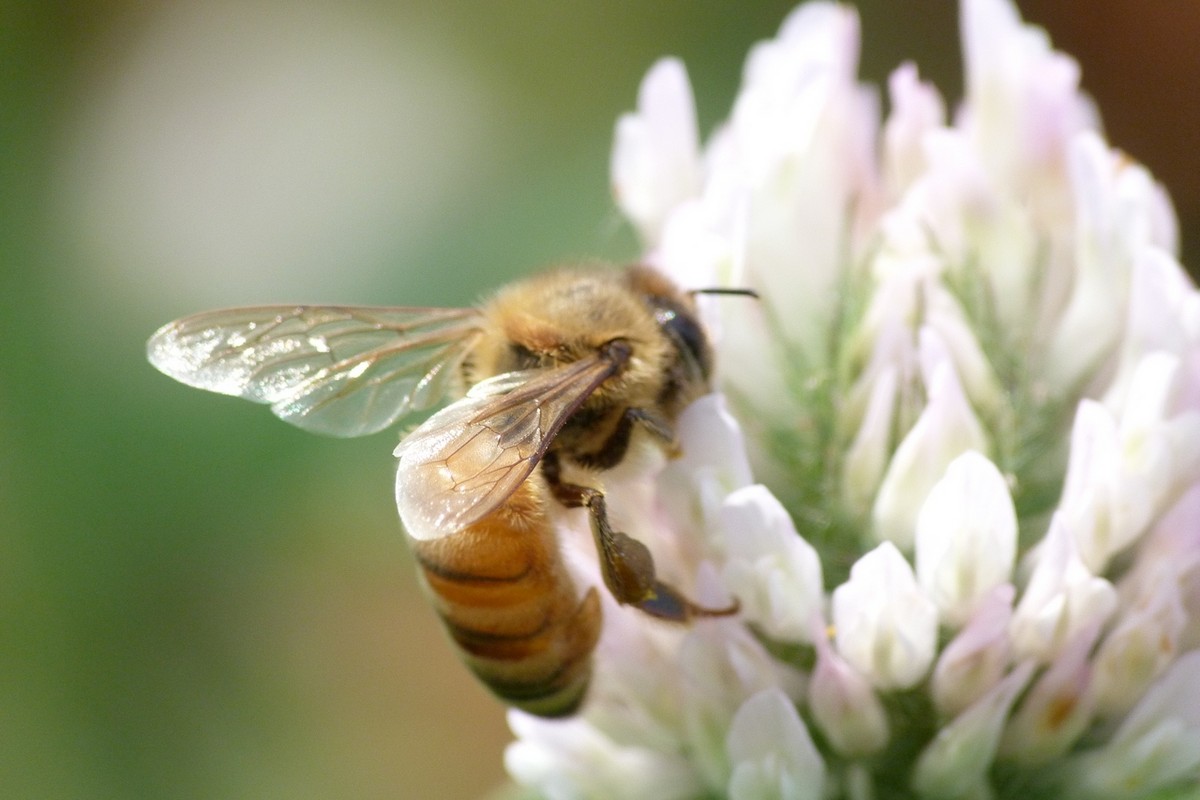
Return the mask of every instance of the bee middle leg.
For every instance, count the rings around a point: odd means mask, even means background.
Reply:
[[[597,546],[602,574],[605,584],[619,603],[634,606],[652,616],[670,621],[685,622],[697,617],[725,616],[736,613],[740,607],[736,600],[731,606],[715,609],[699,605],[668,584],[658,580],[652,555],[644,544],[622,532],[613,530],[608,519],[605,496],[600,490],[562,481],[557,456],[551,452],[543,461],[543,472],[556,499],[568,508],[584,507],[590,512],[592,532]]]

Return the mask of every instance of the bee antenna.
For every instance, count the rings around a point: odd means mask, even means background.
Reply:
[[[748,288],[718,287],[690,289],[687,293],[691,296],[703,294],[716,295],[726,295],[745,296],[757,299],[760,297],[756,290]]]

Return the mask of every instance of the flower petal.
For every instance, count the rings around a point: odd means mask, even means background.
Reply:
[[[953,627],[959,627],[967,620],[987,593],[1010,579],[1015,558],[1017,541],[1017,519],[1006,481],[992,462],[976,451],[968,451],[951,462],[944,476],[931,490],[918,516],[916,538],[916,572],[921,586],[938,607],[942,620]]]
[[[1079,67],[1073,59],[1052,50],[1044,30],[1024,24],[1011,0],[962,0],[960,18],[964,52],[966,101],[961,125],[971,134],[975,148],[987,161],[990,173],[1013,185],[1014,189],[1042,184],[1051,193],[1060,184],[1067,142],[1079,131],[1097,128],[1096,114],[1089,101],[1078,91]],[[1054,202],[1034,196],[1050,209]]]
[[[935,737],[919,756],[913,776],[913,787],[923,798],[963,798],[979,794],[996,753],[1006,718],[1013,703],[1033,673],[1033,664],[1025,661],[969,708],[939,730]]]
[[[760,290],[785,339],[796,346],[809,364],[823,361],[848,227],[855,208],[865,208],[876,182],[872,148],[878,122],[875,100],[856,83],[859,36],[857,14],[849,7],[832,3],[803,4],[786,19],[777,38],[758,44],[748,58],[743,85],[732,112],[723,157],[710,160],[714,180],[727,186],[742,185],[746,194],[746,274],[752,285]],[[733,171],[736,180],[718,176]]]
[[[774,662],[758,642],[743,627],[732,621],[712,621],[694,627],[688,634],[679,650],[677,662],[683,693],[681,704],[684,736],[688,747],[694,754],[697,767],[711,790],[725,786],[732,764],[726,757],[726,735],[736,712],[747,698],[765,689],[778,688],[791,679],[788,670]]]
[[[878,688],[909,688],[925,677],[935,654],[937,623],[937,608],[917,584],[911,568],[892,542],[884,542],[858,560],[851,569],[849,580],[834,591],[832,598],[832,612],[838,652]]]
[[[638,228],[645,242],[653,245],[658,242],[664,222],[673,208],[682,201],[698,194],[700,187],[699,137],[693,98],[685,67],[678,59],[666,58],[656,63],[644,78],[639,93],[637,113],[624,115],[618,121],[611,164],[613,189],[618,205]]]
[[[808,701],[812,716],[833,748],[842,755],[856,757],[876,753],[887,744],[889,732],[885,709],[870,684],[831,648],[822,629],[814,638],[817,651],[817,664],[808,688]]]
[[[984,597],[969,622],[944,649],[939,657],[932,676],[931,690],[937,710],[944,716],[953,716],[974,702],[1001,679],[1011,657],[1011,644],[1008,637],[1008,629],[1012,615],[1012,604],[1016,591],[1010,583],[995,588]]]
[[[681,753],[660,752],[644,747],[624,745],[609,738],[580,718],[558,721],[547,721],[516,711],[509,711],[509,725],[519,739],[506,748],[504,760],[507,771],[518,783],[533,788],[547,798],[602,800],[609,798],[635,796],[689,800],[704,790],[699,778]]]
[[[824,795],[825,769],[824,763],[792,702],[779,689],[766,689],[750,698],[739,708],[730,725],[727,746],[730,762],[734,765],[728,787],[728,796],[733,800],[820,800]]]
[[[892,72],[888,81],[891,112],[883,132],[888,187],[891,193],[899,196],[927,167],[923,151],[924,138],[927,131],[944,126],[946,116],[945,103],[935,87],[919,79],[917,66],[908,61]]]
[[[1066,642],[1088,626],[1101,625],[1110,617],[1117,605],[1116,591],[1108,581],[1091,573],[1081,559],[1062,517],[1059,513],[1054,518],[1045,539],[1039,547],[1036,563],[1025,590],[1013,616],[1010,631],[1015,651],[1019,657],[1031,657],[1048,662],[1060,653]]]
[[[1006,726],[1000,752],[1006,757],[1023,765],[1041,765],[1062,757],[1083,733],[1094,713],[1095,697],[1092,687],[1093,671],[1088,657],[1098,633],[1098,625],[1092,625],[1076,634],[1061,654],[1037,680],[1021,702],[1020,706]]]
[[[682,412],[674,427],[682,452],[665,467],[659,479],[661,500],[670,518],[680,530],[704,535],[710,545],[718,550],[724,547],[721,523],[721,509],[730,493],[749,485],[753,480],[740,425],[729,412],[723,395],[715,393],[697,399]]]
[[[1075,797],[1122,798],[1147,795],[1156,790],[1174,786],[1194,785],[1200,778],[1200,651],[1193,651],[1180,657],[1150,689],[1106,744],[1075,759],[1073,772]]]
[[[1159,580],[1153,582],[1151,595],[1128,605],[1121,620],[1105,637],[1094,659],[1096,700],[1099,714],[1110,716],[1126,712],[1142,695],[1148,686],[1177,656],[1187,615],[1183,605],[1178,578],[1172,574],[1172,564],[1163,564]]]
[[[873,513],[876,538],[893,542],[905,549],[911,548],[914,541],[917,515],[929,492],[953,459],[968,450],[987,451],[987,439],[965,396],[952,363],[934,332],[923,328],[921,343],[923,352],[937,351],[938,356],[927,359],[924,371],[929,400],[917,421],[898,446],[877,495]]]
[[[756,485],[739,490],[728,497],[722,509],[722,520],[725,531],[727,560],[724,572],[726,586],[741,602],[743,616],[770,637],[783,641],[809,641],[812,620],[821,614],[824,600],[821,564],[816,551],[797,532],[786,510],[764,486]]]

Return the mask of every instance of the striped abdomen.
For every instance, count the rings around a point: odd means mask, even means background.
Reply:
[[[591,672],[591,656],[601,629],[600,601],[594,588],[580,601],[559,551],[557,539],[543,507],[543,488],[536,474],[524,483],[498,510],[453,535],[422,541],[409,538],[435,607],[468,666],[500,699],[527,712],[549,717],[574,713],[585,695]]]

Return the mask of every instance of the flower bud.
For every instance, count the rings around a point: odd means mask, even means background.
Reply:
[[[796,642],[809,640],[812,619],[822,613],[824,599],[821,564],[813,547],[798,534],[787,511],[764,486],[754,485],[737,491],[727,497],[721,512],[727,558],[723,576],[730,592],[740,600],[743,616],[773,639]]]
[[[769,687],[776,687],[783,683],[786,671],[772,660],[761,644],[740,625],[731,620],[712,620],[697,626],[688,633],[679,649],[683,733],[688,746],[696,756],[697,765],[707,785],[714,789],[725,784],[731,765],[725,757],[725,737],[735,713],[747,697]]]
[[[728,410],[723,396],[715,393],[700,398],[688,406],[676,421],[676,434],[682,446],[681,456],[670,461],[661,473],[663,503],[672,520],[676,521],[680,529],[705,534],[705,543],[718,552],[724,545],[720,519],[721,509],[728,495],[752,482],[751,471],[746,454],[744,437],[740,427]]]
[[[833,651],[824,635],[824,631],[818,630],[815,636],[817,663],[808,688],[808,702],[813,718],[834,749],[844,756],[854,757],[874,754],[883,748],[889,736],[887,720],[883,705],[868,682]]]
[[[1180,593],[1174,565],[1164,564],[1156,581],[1149,585],[1150,595],[1128,605],[1124,617],[1105,637],[1094,659],[1097,712],[1104,717],[1124,713],[1138,700],[1152,681],[1177,656],[1180,638],[1187,620]]]
[[[733,767],[728,786],[728,797],[732,800],[819,800],[824,797],[825,769],[824,763],[792,702],[778,688],[768,688],[749,698],[738,710],[730,726],[727,742],[728,757]]]
[[[1002,677],[1011,657],[1011,646],[1008,635],[1015,589],[1011,584],[1003,584],[985,595],[968,623],[944,649],[935,666],[931,682],[931,692],[938,711],[944,716],[952,716],[960,712],[994,686]]]
[[[926,675],[934,656],[937,630],[937,609],[917,584],[911,568],[894,544],[885,542],[857,560],[851,569],[849,580],[834,591],[832,598],[832,612],[838,652],[876,687],[884,689],[912,687]]]
[[[1037,680],[1008,724],[1001,745],[1001,754],[1024,765],[1039,765],[1060,757],[1075,743],[1092,717],[1094,709],[1094,695],[1091,689],[1092,671],[1088,656],[1097,636],[1098,626],[1093,625],[1077,634],[1063,652]]]
[[[1025,661],[973,705],[941,729],[919,757],[913,777],[913,787],[922,797],[954,799],[975,796],[985,789],[984,778],[993,761],[1007,715],[1018,694],[1025,686],[1033,672],[1033,664]]]
[[[952,627],[960,627],[973,612],[985,594],[1010,579],[1018,541],[1016,513],[1004,478],[992,462],[976,451],[968,451],[951,462],[944,476],[931,490],[918,516],[916,536],[916,573],[921,586],[938,607],[942,620]]]
[[[1106,744],[1083,754],[1073,761],[1072,797],[1119,799],[1129,797],[1145,797],[1157,790],[1191,781],[1192,787],[1200,776],[1200,651],[1192,651],[1177,659],[1139,701]]]
[[[887,465],[892,427],[898,387],[897,369],[889,366],[884,368],[870,385],[869,398],[857,432],[844,457],[841,483],[846,504],[851,509],[867,508],[874,495]]]
[[[1108,581],[1092,574],[1081,560],[1060,513],[1055,514],[1045,538],[1036,553],[1036,562],[1026,588],[1015,610],[1010,628],[1010,633],[1016,654],[1021,658],[1029,657],[1048,662],[1059,653],[1067,641],[1087,627],[1101,625],[1111,616],[1117,605],[1116,591]]]
[[[952,362],[932,330],[922,329],[922,351],[941,353],[938,358],[923,359],[923,374],[928,394],[928,402],[917,421],[896,449],[877,495],[873,514],[876,537],[906,549],[913,545],[917,515],[931,488],[941,478],[950,462],[966,450],[986,451],[986,437],[965,396]]]

